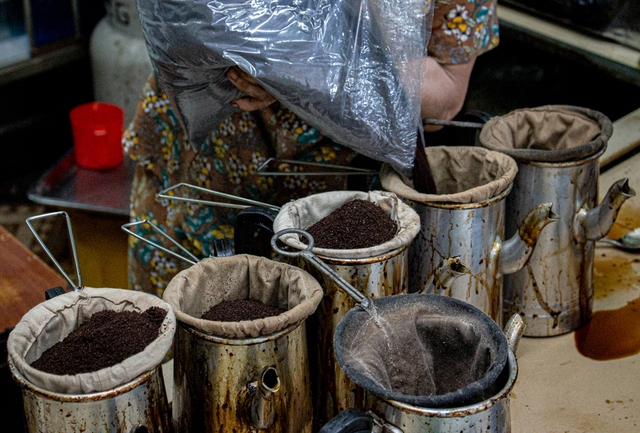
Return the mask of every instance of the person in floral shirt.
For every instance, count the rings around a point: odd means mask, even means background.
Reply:
[[[219,124],[205,141],[195,148],[188,140],[168,99],[153,74],[144,87],[135,118],[123,134],[123,145],[129,157],[137,163],[131,194],[131,222],[146,220],[162,230],[199,258],[212,256],[214,239],[233,238],[235,216],[238,211],[207,205],[156,198],[156,193],[181,182],[281,206],[287,201],[319,192],[346,189],[348,176],[306,176],[298,174],[311,170],[308,166],[289,163],[278,166],[277,170],[296,172],[295,176],[264,176],[256,171],[268,158],[349,166],[353,163],[356,153],[327,139],[314,127],[304,122],[276,101],[254,81],[239,69],[231,68],[226,77],[247,96],[233,102],[240,110]],[[498,45],[499,37],[495,0],[428,0],[431,8],[432,32],[423,69],[422,116],[450,120],[461,110],[466,95],[469,78],[476,57]],[[175,274],[187,266],[183,261],[131,236],[129,248],[129,279],[132,288],[161,296],[166,286]],[[137,225],[135,231],[145,238],[168,247],[167,242],[147,225]],[[177,191],[181,195],[203,200],[214,200],[212,196],[189,189]]]

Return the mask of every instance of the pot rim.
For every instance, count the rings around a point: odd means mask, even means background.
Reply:
[[[506,384],[498,393],[486,400],[471,405],[453,408],[446,408],[436,409],[424,408],[400,402],[393,400],[389,400],[379,397],[372,393],[379,400],[402,411],[433,418],[449,418],[464,417],[485,411],[502,401],[506,397],[507,399],[516,382],[518,371],[517,359],[513,351],[509,347],[508,352],[508,359],[509,377]]]
[[[189,325],[178,320],[179,326],[189,333],[208,342],[225,345],[240,346],[245,346],[264,343],[273,340],[275,340],[285,335],[294,331],[304,323],[305,323],[306,319],[268,335],[241,339],[239,338],[227,338],[205,333]]]
[[[359,265],[368,265],[383,262],[401,254],[407,250],[411,244],[408,244],[401,247],[373,257],[357,258],[345,258],[329,257],[321,254],[317,254],[317,257],[327,264],[352,266]]]
[[[497,203],[501,201],[506,198],[511,191],[513,187],[513,182],[511,182],[506,189],[499,194],[481,202],[471,203],[463,203],[441,202],[414,202],[417,204],[425,206],[444,209],[457,210],[475,209],[487,207]]]
[[[129,382],[112,389],[105,391],[82,394],[65,394],[48,391],[36,386],[23,377],[14,365],[10,356],[8,362],[11,373],[14,379],[22,388],[48,399],[64,402],[72,402],[79,403],[100,401],[112,398],[126,393],[136,388],[150,379],[152,375],[156,373],[161,368],[162,364],[158,364],[154,369],[146,372]]]
[[[602,156],[606,150],[607,146],[602,147],[598,152],[583,159],[575,161],[559,162],[542,162],[538,161],[522,160],[514,157],[518,165],[528,165],[537,167],[550,168],[566,168],[578,166],[587,164],[592,162]]]

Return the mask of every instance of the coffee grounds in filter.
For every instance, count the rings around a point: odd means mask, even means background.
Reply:
[[[158,337],[161,325],[166,317],[167,311],[158,307],[152,307],[143,312],[103,310],[94,314],[66,337],[44,352],[31,366],[43,372],[59,375],[73,375],[92,372],[118,364],[127,358],[140,352]]]
[[[285,310],[265,304],[259,301],[253,300],[225,300],[211,307],[202,317],[202,319],[214,321],[227,322],[235,322],[247,320],[255,320],[282,314]]]
[[[357,199],[346,203],[327,216],[305,230],[314,237],[315,247],[331,249],[350,249],[367,248],[387,242],[395,236],[397,231],[397,224],[377,205],[366,200]]]

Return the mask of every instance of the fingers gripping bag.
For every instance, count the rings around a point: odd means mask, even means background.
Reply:
[[[198,147],[217,126],[237,109],[229,103],[244,95],[224,75],[230,67],[237,66],[253,77],[284,106],[332,140],[369,157],[388,163],[405,176],[411,176],[420,119],[421,71],[431,25],[427,21],[431,0],[136,0],[150,57],[157,75],[193,145]]]

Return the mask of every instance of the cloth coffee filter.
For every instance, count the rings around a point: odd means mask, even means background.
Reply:
[[[323,295],[322,289],[317,281],[309,274],[299,268],[260,257],[248,255],[238,255],[230,257],[205,259],[175,276],[164,291],[163,299],[173,307],[178,321],[197,329],[204,333],[225,338],[251,338],[268,335],[291,326],[299,324],[315,311]],[[287,310],[279,315],[250,321],[228,322],[209,321],[201,318],[211,307],[225,301],[248,299],[259,301],[265,304]]]
[[[395,194],[384,191],[371,191],[367,192],[351,191],[336,191],[316,194],[285,204],[281,209],[274,221],[273,228],[275,233],[286,229],[293,228],[305,230],[348,202],[358,199],[369,201],[379,206],[398,225],[397,233],[391,240],[382,244],[367,248],[351,249],[339,249],[313,248],[313,253],[324,257],[343,258],[366,258],[379,256],[410,244],[419,231],[420,227],[419,215],[409,206],[402,202]],[[301,242],[297,235],[285,235],[280,239],[288,245],[297,249],[304,249],[308,246]]]
[[[79,291],[70,292],[56,297],[39,304],[27,312],[9,335],[8,344],[9,357],[19,372],[30,382],[37,387],[52,392],[66,394],[84,394],[107,391],[127,383],[160,365],[171,346],[175,331],[176,319],[172,309],[168,304],[157,297],[149,294],[130,290],[107,288],[92,288],[86,287]],[[34,368],[30,364],[39,359],[43,352],[62,340],[95,313],[106,310],[143,312],[152,307],[160,307],[168,312],[161,326],[159,336],[142,351],[128,358],[116,365],[93,372],[74,375],[56,375],[43,372]]]
[[[454,408],[476,403],[485,400],[495,394],[498,378],[506,366],[508,347],[506,338],[500,329],[488,316],[469,304],[453,298],[432,294],[409,294],[378,298],[374,301],[377,311],[377,317],[360,308],[351,309],[337,327],[334,337],[334,351],[339,364],[353,382],[379,397],[426,408]]]
[[[460,203],[478,203],[489,199],[505,191],[513,181],[517,172],[517,164],[512,158],[502,153],[476,147],[458,146],[454,147],[437,146],[425,148],[428,163],[436,188],[436,194],[426,194],[420,193],[414,189],[412,181],[400,175],[388,165],[383,165],[380,172],[380,177],[383,188],[398,195],[399,197],[421,203],[441,202]]]
[[[566,162],[580,160],[604,150],[613,131],[613,127],[609,118],[599,112],[585,108],[572,106],[550,105],[534,108],[516,110],[505,115],[492,118],[482,128],[479,139],[483,147],[504,153],[519,161],[558,162]]]

